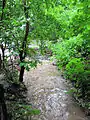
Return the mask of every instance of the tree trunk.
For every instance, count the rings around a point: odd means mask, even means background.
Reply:
[[[0,83],[0,120],[8,120],[7,114],[7,110],[4,98],[4,89],[2,85]]]
[[[2,8],[1,19],[0,18],[1,22],[3,22],[4,12],[4,11],[6,4],[6,0],[2,0]],[[3,69],[4,67],[4,62],[5,54],[4,51],[5,53],[5,49],[2,43],[1,46],[1,47],[3,59]]]
[[[2,11],[1,18],[1,22],[3,20],[4,10],[6,4],[6,0],[3,0],[2,3]]]
[[[2,43],[1,47],[2,53],[3,63],[3,67],[4,69],[4,65],[5,57],[5,49]]]
[[[26,27],[24,39],[22,45],[21,50],[19,55],[20,59],[20,62],[24,62],[26,55],[26,51],[27,39],[29,31],[29,21],[27,21],[28,17],[28,10],[26,4],[26,0],[24,0],[24,10],[26,21]],[[22,66],[20,71],[19,80],[21,82],[23,82],[23,78],[24,72],[25,67],[23,66]]]
[[[22,66],[20,71],[19,80],[21,82],[23,82],[24,70],[25,69],[24,66]]]
[[[1,58],[1,53],[0,55],[0,70],[1,68],[2,61]]]
[[[23,78],[24,72],[25,67],[23,66],[21,66],[19,77],[19,81],[22,82],[23,82]],[[23,62],[25,58],[26,57],[22,55],[25,53],[21,50],[19,55],[20,59],[20,62]]]

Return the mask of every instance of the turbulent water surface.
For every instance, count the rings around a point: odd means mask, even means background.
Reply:
[[[40,109],[41,113],[40,115],[36,116],[33,117],[33,120],[87,120],[84,113],[81,109],[69,95],[65,93],[68,91],[68,83],[62,78],[60,74],[56,68],[56,66],[53,66],[51,62],[49,61],[43,61],[43,63],[42,65],[38,65],[37,68],[32,70],[28,72],[25,72],[25,76],[24,77],[25,83],[28,89],[28,91],[27,95],[30,102],[31,103],[32,103],[34,107]]]

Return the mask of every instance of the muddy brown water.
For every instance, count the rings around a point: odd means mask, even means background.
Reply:
[[[62,78],[55,65],[54,67],[50,61],[43,61],[42,64],[43,65],[39,64],[36,69],[32,69],[31,71],[27,72],[25,72],[24,79],[26,85],[28,89],[27,97],[30,102],[33,106],[34,108],[38,108],[41,112],[40,115],[34,116],[33,115],[32,120],[88,120],[85,115],[81,108],[77,105],[70,95],[66,94],[66,91],[68,91],[68,84],[65,79]]]

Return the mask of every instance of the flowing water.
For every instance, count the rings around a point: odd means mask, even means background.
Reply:
[[[66,93],[68,90],[68,84],[65,79],[62,78],[55,65],[54,67],[50,61],[43,61],[43,63],[42,65],[38,65],[36,69],[32,69],[31,71],[25,73],[24,77],[25,83],[28,89],[28,94],[27,92],[28,99],[32,105],[36,108],[40,109],[41,112],[40,115],[35,116],[34,115],[33,120],[88,120],[85,116],[84,112],[81,109],[75,102],[70,95],[66,94]]]

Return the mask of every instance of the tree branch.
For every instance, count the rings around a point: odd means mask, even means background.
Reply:
[[[4,13],[3,11],[5,7],[6,3],[6,0],[3,0],[2,3],[2,9],[1,20],[2,22]]]

